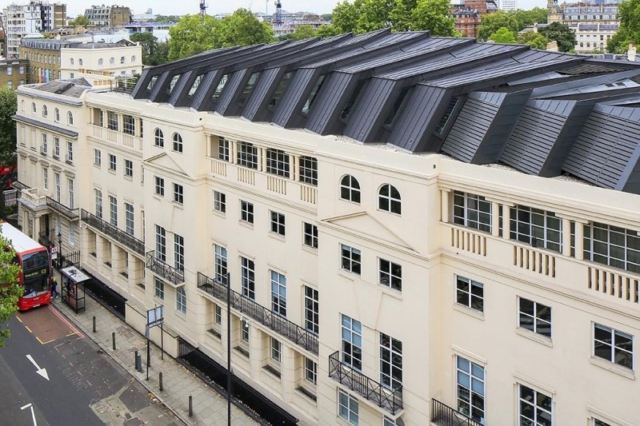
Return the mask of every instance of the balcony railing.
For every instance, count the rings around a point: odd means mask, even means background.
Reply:
[[[368,400],[373,402],[380,407],[394,414],[403,408],[403,402],[402,385],[392,390],[385,388],[379,383],[354,369],[340,361],[340,352],[337,351],[329,356],[329,376]]]
[[[96,216],[83,209],[81,211],[81,220],[91,227],[99,231],[141,255],[145,256],[145,247],[144,242],[125,232]]]
[[[476,421],[469,417],[446,405],[432,398],[432,411],[431,422],[439,426],[482,426],[483,424]]]
[[[46,204],[52,209],[63,215],[71,220],[77,220],[79,217],[79,208],[72,209],[49,197],[46,197]]]
[[[313,353],[318,354],[318,336],[281,316],[274,313],[265,307],[235,291],[231,290],[231,306],[245,315],[255,320],[305,349]],[[227,290],[226,285],[207,276],[198,272],[198,288],[226,304]]]
[[[26,184],[19,181],[15,181],[11,184],[14,189],[21,190],[29,189],[30,187]]]
[[[146,253],[146,267],[156,274],[160,276],[166,280],[176,285],[184,283],[184,271],[175,268],[169,265],[157,257],[155,251],[151,251]]]

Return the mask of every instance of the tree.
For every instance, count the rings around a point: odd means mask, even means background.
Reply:
[[[613,53],[626,53],[628,49],[629,43],[640,44],[640,0],[627,0],[618,4],[618,17],[620,20],[619,29],[607,43],[607,51]]]
[[[393,29],[396,31],[405,31],[415,29],[413,26],[413,11],[417,8],[418,0],[395,0],[394,6],[390,13],[390,17],[393,24]]]
[[[359,9],[362,5],[363,0],[355,0],[354,3],[350,3],[346,0],[335,7],[332,12],[332,26],[338,29],[337,34],[353,32],[356,33],[359,16]]]
[[[233,14],[225,17],[220,21],[214,32],[215,41],[214,42],[214,47],[221,47],[244,46],[266,43],[270,43],[274,41],[274,33],[272,27],[268,24],[264,22],[260,22],[249,10],[240,8],[236,10]]]
[[[310,25],[301,25],[296,27],[295,31],[289,35],[288,39],[295,40],[300,40],[315,37],[316,35],[316,30]]]
[[[145,32],[143,33],[135,33],[130,38],[131,41],[140,43],[142,50],[142,61],[144,65],[153,66],[162,64],[167,62],[167,49],[160,48],[160,44],[166,45],[166,43],[158,43],[158,39],[151,33]]]
[[[180,21],[182,17],[175,15],[167,15],[169,16],[161,15],[157,15],[154,20],[154,22],[159,23],[175,23]]]
[[[545,27],[538,29],[539,33],[546,37],[550,41],[556,41],[558,45],[558,50],[562,52],[568,52],[574,50],[576,43],[575,33],[567,26],[558,22],[554,22]]]
[[[0,164],[10,166],[16,165],[16,124],[12,117],[17,112],[17,95],[14,90],[6,88],[0,88]]]
[[[331,21],[332,19],[332,14],[322,14],[321,17],[323,21]]]
[[[501,28],[506,28],[515,34],[519,31],[518,22],[513,14],[502,11],[488,14],[482,16],[481,25],[478,30],[478,39],[483,40],[488,40],[491,35],[495,33]]]
[[[607,51],[611,53],[622,54],[627,53],[629,44],[634,42],[632,38],[625,29],[619,29],[607,42]]]
[[[78,15],[75,19],[69,22],[69,26],[75,27],[78,26],[87,27],[91,25],[90,20],[86,17],[83,15]]]
[[[338,27],[332,24],[327,24],[329,25],[321,25],[316,31],[316,35],[322,37],[330,37],[335,36],[341,34],[343,34],[343,31]]]
[[[512,31],[507,28],[502,27],[495,33],[490,36],[487,40],[493,41],[497,43],[501,43],[512,44],[516,43],[516,40],[514,36]]]
[[[542,50],[546,49],[548,43],[548,39],[541,34],[533,31],[529,31],[518,34],[517,43],[522,44],[527,44],[534,48]]]
[[[197,15],[185,15],[176,26],[170,28],[169,33],[170,37],[168,43],[169,50],[167,58],[171,61],[191,56],[216,47],[215,41],[216,37],[215,33],[220,21],[208,15],[203,16]]]
[[[413,11],[412,15],[413,23],[410,27],[414,30],[429,30],[432,36],[455,36],[455,19],[449,16],[450,3],[449,0],[418,0],[417,7]]]
[[[363,0],[357,10],[358,16],[356,27],[356,33],[363,33],[382,29],[391,26],[392,22],[390,14],[395,4],[395,0]]]
[[[15,314],[19,297],[22,296],[24,289],[19,284],[19,266],[14,262],[15,252],[11,247],[6,238],[0,232],[0,284],[0,313],[0,347],[3,347],[5,340],[10,337],[10,332],[6,327],[7,321]]]
[[[527,27],[532,25],[536,23],[540,24],[543,23],[547,23],[548,14],[548,10],[546,8],[536,7],[530,10],[517,10],[509,12],[513,14],[518,24],[518,31],[521,31]]]

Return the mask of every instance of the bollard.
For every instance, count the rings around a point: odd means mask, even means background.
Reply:
[[[93,316],[93,333],[96,333],[96,318],[97,317]]]
[[[191,417],[193,416],[192,401],[192,397],[190,394],[189,399],[189,417]]]
[[[162,372],[159,372],[159,391],[162,392],[163,390],[163,376]]]
[[[139,351],[135,351],[135,370],[139,372],[142,372],[142,368],[141,355],[137,352]]]
[[[114,331],[112,334],[112,347],[115,352],[116,349],[116,334]]]

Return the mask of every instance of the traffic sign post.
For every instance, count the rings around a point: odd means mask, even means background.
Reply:
[[[146,371],[147,375],[147,381],[149,378],[150,356],[150,344],[149,335],[151,327],[160,326],[161,328],[161,346],[162,360],[164,351],[163,346],[163,330],[162,326],[164,321],[164,306],[162,305],[151,309],[147,310],[147,321],[145,333],[145,337],[147,338],[147,367]]]

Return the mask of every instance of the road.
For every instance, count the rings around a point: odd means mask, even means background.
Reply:
[[[159,424],[170,425],[178,423],[161,407],[149,400],[146,390],[129,376],[89,339],[52,307],[46,306],[15,315],[9,322],[11,336],[0,350],[0,381],[2,388],[2,402],[0,410],[0,424],[16,426],[78,425],[89,426],[115,423],[124,425]]]

